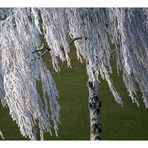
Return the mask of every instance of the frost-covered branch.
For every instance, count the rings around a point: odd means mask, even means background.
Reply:
[[[87,70],[90,82],[94,83],[98,81],[98,76],[107,81],[109,88],[118,104],[124,105],[122,99],[114,86],[111,76],[112,72],[111,59],[112,50],[109,43],[114,43],[116,48],[115,50],[117,69],[122,71],[123,80],[125,84],[132,101],[139,105],[137,97],[137,89],[136,84],[138,84],[141,91],[145,106],[148,108],[148,55],[148,8],[105,8],[107,9],[99,8],[10,8],[0,8],[0,45],[0,93],[2,104],[8,106],[12,117],[17,123],[20,128],[21,134],[32,139],[36,139],[36,125],[39,125],[42,139],[43,137],[43,133],[52,131],[51,130],[50,118],[54,123],[54,128],[56,132],[58,128],[59,114],[58,93],[56,89],[55,83],[49,71],[43,61],[41,57],[45,55],[49,50],[52,60],[53,68],[57,71],[61,71],[58,63],[59,59],[62,61],[67,61],[67,65],[71,66],[69,54],[71,50],[70,45],[74,43],[76,48],[77,58],[81,61],[84,59],[88,65]],[[49,49],[38,49],[42,45],[40,36],[42,33]],[[37,89],[37,82],[42,83],[43,97],[41,97]],[[68,41],[72,38],[71,42]]]
[[[49,48],[43,47],[43,48],[36,50],[31,53],[34,53],[44,51],[41,55],[41,57],[45,55],[47,52],[51,51],[51,48]],[[73,39],[69,42],[69,46],[70,46],[76,41],[82,39],[82,37],[78,37]],[[61,50],[64,50],[62,47]],[[85,39],[87,39],[86,36]]]
[[[40,53],[38,57],[35,57],[35,58],[31,60],[31,65],[35,63],[36,60],[42,57],[47,53],[51,51],[51,49],[49,48],[43,47],[40,49],[38,49],[32,52],[32,54],[36,53]],[[73,39],[69,42],[69,46],[70,46],[76,41],[82,39],[82,37],[78,37]],[[87,40],[87,37],[85,37],[85,40]],[[64,50],[62,46],[61,49],[62,50]]]

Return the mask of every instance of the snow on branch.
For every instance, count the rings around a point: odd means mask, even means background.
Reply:
[[[36,135],[37,125],[40,129],[41,137],[43,140],[43,132],[51,132],[51,119],[54,123],[54,128],[57,133],[59,118],[59,114],[58,93],[56,88],[55,83],[49,71],[46,66],[41,59],[36,60],[34,65],[30,65],[31,60],[36,56],[31,53],[37,49],[37,44],[39,41],[39,33],[38,31],[28,18],[28,13],[26,9],[14,9],[15,22],[16,28],[13,24],[12,20],[7,21],[5,20],[1,22],[1,26],[0,30],[1,34],[0,41],[1,45],[0,54],[0,76],[1,85],[0,90],[3,92],[0,94],[3,104],[8,106],[11,117],[15,120],[19,127],[20,131],[23,136],[28,137],[33,140],[37,139]],[[38,83],[40,84],[43,92],[42,97],[38,91]],[[7,47],[4,50],[3,47]]]
[[[40,56],[42,57],[48,52],[52,50],[49,48],[43,47],[40,49],[36,50],[32,52],[32,54],[38,52],[44,51]],[[75,41],[82,39],[82,37],[79,37],[72,39],[69,44],[70,47]],[[62,47],[61,50],[64,50]]]
[[[70,45],[74,43],[76,48],[77,57],[80,61],[82,58],[86,60],[88,77],[91,82],[95,82],[98,78],[99,75],[106,80],[111,91],[117,103],[124,104],[120,96],[114,86],[111,77],[112,72],[111,57],[112,50],[110,45],[112,41],[115,45],[116,62],[118,70],[122,71],[123,80],[127,88],[129,94],[133,101],[139,105],[137,98],[137,88],[136,86],[137,82],[142,93],[144,103],[147,109],[148,107],[148,54],[148,8],[133,8],[105,8],[107,9],[99,8],[21,8],[5,9],[1,8],[0,11],[0,45],[0,84],[1,82],[0,91],[1,101],[8,106],[12,117],[17,123],[23,136],[27,136],[31,139],[36,139],[36,125],[39,124],[42,139],[44,131],[45,132],[51,131],[51,125],[49,119],[52,119],[54,123],[54,128],[56,132],[59,119],[58,93],[56,89],[55,83],[49,71],[41,58],[37,58],[43,56],[48,52],[51,54],[52,64],[56,71],[60,70],[58,59],[62,61],[67,61],[67,65],[71,66],[69,54],[71,50]],[[37,81],[42,83],[43,96],[40,95],[37,89]],[[40,37],[42,35],[47,44],[47,48],[41,48],[43,43]],[[35,59],[31,65],[32,59]]]

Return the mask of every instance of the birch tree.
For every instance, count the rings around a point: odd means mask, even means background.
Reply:
[[[124,106],[122,99],[113,84],[111,77],[112,72],[111,59],[112,52],[114,52],[116,56],[116,62],[118,73],[122,74],[125,85],[133,103],[135,103],[139,106],[137,95],[137,90],[136,86],[137,82],[142,95],[142,98],[146,108],[148,108],[148,32],[147,28],[148,18],[148,9],[144,8],[72,8],[1,8],[0,11],[0,98],[3,105],[9,107],[9,112],[13,120],[15,120],[19,127],[21,134],[25,137],[29,137],[31,140],[35,140],[37,132],[36,127],[38,126],[40,130],[40,138],[44,140],[44,133],[49,131],[52,135],[51,129],[54,128],[56,136],[57,134],[59,118],[59,111],[60,107],[58,101],[59,97],[55,82],[45,64],[42,57],[47,53],[50,53],[53,67],[57,73],[60,69],[58,59],[67,62],[67,67],[71,67],[71,63],[69,55],[70,51],[71,51],[70,46],[73,42],[76,48],[77,58],[81,62],[85,60],[88,77],[88,81],[87,83],[89,94],[88,103],[90,114],[90,140],[96,140],[101,139],[101,117],[100,113],[101,103],[99,95],[99,87],[100,83],[98,76],[107,81],[109,88],[113,95],[116,102]],[[40,81],[42,85],[43,97],[41,97],[36,86],[38,81]],[[115,50],[112,50],[110,46],[111,42],[115,44]],[[48,48],[46,47],[40,37],[43,36]],[[54,123],[54,127],[50,126],[52,121]]]

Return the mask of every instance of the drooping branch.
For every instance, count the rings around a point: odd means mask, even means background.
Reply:
[[[43,57],[47,52],[51,51],[51,48],[49,48],[43,47],[43,48],[33,51],[32,54],[38,52],[36,53],[43,51],[45,51],[39,56]],[[69,45],[70,47],[75,41],[83,39],[82,37],[78,37],[73,39],[68,43]],[[62,48],[61,46],[61,50],[65,50]],[[87,39],[86,36],[85,39]]]
[[[0,136],[4,141],[5,139],[1,130],[0,131]]]
[[[39,56],[32,59],[31,60],[31,64],[29,65],[33,65],[37,59],[41,58],[42,57],[47,53],[51,51],[51,48],[42,47],[41,49],[35,50],[32,52],[32,54],[37,53],[39,54]],[[82,37],[78,37],[73,39],[69,42],[69,46],[71,46],[75,41],[83,39]],[[83,38],[86,40],[87,40],[87,37]],[[61,49],[62,50],[64,50],[62,46]],[[38,53],[41,52],[40,54]]]
[[[77,38],[73,38],[69,43],[69,46],[71,46],[75,41],[83,39],[82,37],[75,37]],[[85,36],[85,38],[86,38],[86,37]]]
[[[148,107],[148,85],[147,81],[148,75],[148,34],[147,32],[148,28],[147,24],[148,20],[148,9],[111,8],[107,9],[97,8],[34,8],[13,8],[11,9],[0,10],[0,34],[1,32],[0,41],[1,45],[0,50],[0,81],[2,84],[0,87],[1,100],[9,107],[12,118],[17,121],[22,135],[27,136],[31,139],[36,139],[35,130],[34,128],[37,120],[39,121],[39,126],[41,134],[45,131],[50,131],[49,118],[50,114],[48,105],[50,104],[52,119],[54,122],[54,127],[57,131],[58,116],[59,108],[57,100],[57,94],[55,84],[41,57],[50,51],[53,67],[58,72],[60,68],[58,62],[59,57],[62,61],[66,60],[68,65],[70,65],[70,59],[69,55],[70,51],[70,45],[75,43],[76,51],[78,59],[84,58],[89,64],[87,72],[89,76],[89,82],[94,84],[98,79],[98,75],[107,81],[109,88],[118,104],[124,104],[120,96],[114,87],[112,79],[111,80],[112,69],[110,60],[111,54],[110,43],[108,37],[109,36],[116,46],[116,62],[118,69],[123,72],[123,80],[126,86],[132,101],[138,104],[138,102],[136,98],[137,92],[136,86],[137,82],[142,93],[144,103],[147,109]],[[38,46],[40,33],[43,33],[44,37],[49,48],[43,48],[36,50]],[[42,81],[44,94],[42,100],[36,88],[36,81]],[[67,39],[68,34],[73,38],[71,42]],[[40,27],[40,20],[42,25],[42,30]],[[81,42],[76,42],[74,41],[81,40]],[[41,103],[43,99],[45,103]],[[29,65],[33,62],[32,66]]]
[[[54,81],[49,71],[41,58],[38,60],[31,66],[30,65],[31,60],[34,59],[34,55],[31,53],[36,49],[39,38],[39,34],[33,23],[28,19],[28,15],[30,15],[30,12],[28,12],[28,9],[14,9],[14,13],[13,17],[15,18],[15,22],[16,26],[14,26],[10,15],[8,21],[7,19],[0,22],[1,23],[0,28],[0,34],[1,32],[0,41],[1,45],[0,52],[0,80],[1,84],[0,89],[0,98],[4,105],[8,106],[10,114],[13,119],[18,124],[21,134],[25,137],[29,137],[32,141],[37,139],[36,133],[37,129],[36,130],[36,125],[38,125],[40,132],[40,138],[43,139],[43,133],[47,132],[51,133],[51,122],[52,120],[55,132],[56,134],[58,129],[59,115],[58,92]],[[43,94],[41,97],[37,87],[37,83],[40,83]]]
[[[37,52],[44,51],[50,51],[52,49],[48,48],[43,47],[43,48],[33,51],[32,54]]]

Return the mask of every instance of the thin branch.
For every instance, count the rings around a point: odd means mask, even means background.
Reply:
[[[51,50],[47,49],[41,54],[40,58],[41,57],[42,57],[49,51]]]
[[[33,51],[32,54],[37,52],[42,51],[45,49],[46,49],[45,52],[40,56],[44,56],[47,52],[47,51],[51,51],[51,48],[46,48],[44,47],[38,50]],[[78,37],[73,39],[71,39],[73,40],[69,42],[69,46],[73,44],[74,42],[78,40],[83,39],[82,37]],[[83,38],[86,40],[87,40],[87,37]],[[65,49],[61,47],[62,51],[63,50]]]
[[[77,40],[84,39],[82,37],[79,37],[72,39],[72,41],[68,44],[71,45]]]
[[[48,48],[44,47],[38,50],[33,51],[32,54],[37,53],[41,51],[45,50],[38,58],[31,59],[31,65],[33,65],[35,63],[36,59],[38,59],[44,56],[47,52],[51,51],[51,48]],[[69,46],[71,46],[74,42],[78,40],[82,39],[84,38],[82,37],[78,37],[73,39],[69,42]],[[84,39],[86,40],[89,38],[85,37]],[[63,46],[62,48],[61,46],[61,50],[64,50]],[[27,54],[26,59],[28,56]]]
[[[38,50],[33,51],[32,54],[37,52],[42,51],[45,49],[48,51],[52,50],[50,48],[46,48],[44,47]]]

